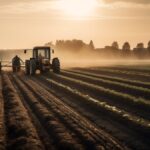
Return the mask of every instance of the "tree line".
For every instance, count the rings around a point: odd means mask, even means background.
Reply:
[[[110,46],[106,46],[103,48],[95,48],[94,43],[92,40],[88,43],[85,43],[85,42],[81,40],[74,39],[72,40],[57,40],[54,45],[52,42],[51,42],[44,44],[50,46],[61,51],[65,51],[65,50],[69,52],[70,51],[76,52],[84,50],[91,51],[93,53],[95,52],[101,54],[106,54],[106,55],[110,54],[122,57],[129,57],[146,58],[150,58],[150,40],[148,43],[146,47],[144,47],[144,43],[137,43],[136,47],[132,49],[131,50],[131,46],[129,42],[125,42],[122,46],[123,47],[119,48],[119,45],[117,41],[114,41]]]
[[[132,49],[131,48],[130,43],[128,42],[126,42],[123,44],[121,49],[119,49],[119,45],[117,41],[114,41],[111,46],[106,46],[105,49],[116,50],[120,51],[123,57],[124,55],[124,57],[129,56],[127,57],[134,56],[140,58],[150,58],[150,40],[148,43],[146,47],[144,47],[144,43],[137,43],[136,47]]]
[[[76,51],[74,52],[79,51],[85,49],[89,50],[93,50],[95,49],[93,41],[91,40],[88,44],[84,42],[81,40],[74,39],[72,40],[56,40],[55,44],[54,44],[51,42],[44,44],[47,45],[48,45],[57,49],[61,50],[65,51],[63,50]]]

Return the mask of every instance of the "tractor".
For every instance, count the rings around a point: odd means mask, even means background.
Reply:
[[[25,73],[28,75],[34,75],[36,72],[36,70],[40,70],[41,73],[45,73],[50,71],[51,68],[55,74],[56,73],[59,74],[60,72],[60,62],[58,58],[53,58],[51,61],[51,53],[54,53],[54,49],[53,51],[50,47],[44,46],[40,46],[42,47],[34,47],[33,50],[33,57],[28,60],[25,61]],[[24,50],[24,53],[28,52],[26,51],[28,50]]]

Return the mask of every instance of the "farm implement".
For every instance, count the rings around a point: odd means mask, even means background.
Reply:
[[[0,73],[1,73],[3,68],[12,68],[12,71],[15,72],[19,72],[22,66],[23,68],[24,66],[24,62],[23,61],[21,62],[16,63],[12,58],[12,61],[0,61]]]

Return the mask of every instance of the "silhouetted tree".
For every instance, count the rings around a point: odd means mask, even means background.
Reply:
[[[122,50],[125,51],[130,51],[130,46],[129,42],[125,42],[123,45]]]
[[[56,43],[56,48],[65,50],[69,51],[67,50],[73,51],[71,50],[76,51],[80,50],[84,47],[85,47],[86,44],[81,40],[78,40],[74,39],[72,40],[65,40],[67,41],[61,40],[57,40]]]
[[[72,49],[80,50],[81,49],[86,45],[82,40],[78,40],[74,39],[75,40],[72,40],[71,44],[72,42]]]
[[[118,51],[119,47],[118,41],[117,43],[116,41],[112,43],[112,47],[113,49],[117,49]]]
[[[130,54],[130,46],[129,42],[125,42],[122,47],[122,52],[123,56],[127,56],[127,58]]]
[[[148,48],[150,48],[150,40],[148,43]]]
[[[64,40],[56,40],[56,44],[55,44],[57,48],[61,48],[59,49],[63,48],[64,42]]]
[[[135,49],[134,50],[134,54],[140,58],[145,58],[147,53],[147,51],[144,47],[144,44],[142,43],[138,43]]]
[[[138,43],[136,47],[138,49],[142,49],[140,50],[144,49],[144,44],[142,43]]]
[[[149,56],[150,56],[150,40],[148,43],[147,51]]]
[[[92,50],[96,49],[95,48],[93,41],[91,40],[89,44],[89,48]]]
[[[54,46],[54,45],[52,41],[45,44],[45,46],[55,47]]]

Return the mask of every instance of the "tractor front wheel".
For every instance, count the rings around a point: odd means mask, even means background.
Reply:
[[[60,62],[58,58],[54,58],[52,61],[52,66],[53,72],[59,74],[60,72]]]

